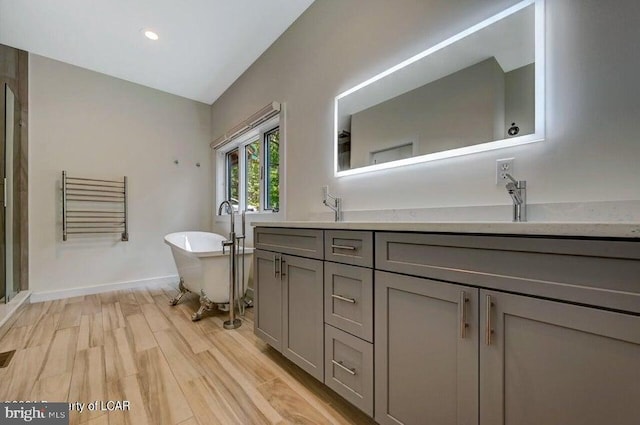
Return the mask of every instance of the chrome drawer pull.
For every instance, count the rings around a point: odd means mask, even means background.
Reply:
[[[340,368],[346,372],[354,376],[356,375],[356,369],[354,368],[349,368],[343,365],[343,362],[341,361],[332,360],[332,363]]]
[[[353,246],[341,245],[337,245],[333,244],[330,246],[334,249],[338,249],[355,251],[357,248]]]
[[[352,298],[350,298],[335,294],[331,294],[331,296],[332,298],[347,302],[355,304],[356,302],[356,300]]]
[[[494,333],[494,329],[493,329],[491,317],[492,313],[492,308],[494,305],[491,295],[486,295],[485,318],[486,322],[485,323],[485,341],[486,345],[492,345],[492,337]]]
[[[460,314],[460,338],[466,338],[467,328],[469,328],[469,324],[467,322],[466,305],[469,301],[469,299],[464,291],[461,291],[460,296],[459,304]]]

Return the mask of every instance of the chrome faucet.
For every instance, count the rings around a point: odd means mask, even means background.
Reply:
[[[230,216],[230,231],[228,240],[222,242],[223,254],[226,246],[230,248],[229,259],[229,320],[223,322],[223,327],[226,329],[235,329],[241,326],[241,320],[235,317],[235,305],[237,273],[236,267],[237,263],[236,254],[237,256],[237,238],[235,232],[234,212],[233,207],[229,200],[225,200],[219,205],[218,214],[222,216],[223,206],[227,206],[225,210]]]
[[[505,187],[512,199],[513,203],[513,222],[527,222],[526,211],[526,181],[519,181],[512,177],[510,174],[506,173],[506,177],[510,180]]]
[[[245,252],[246,230],[246,210],[243,210],[241,214],[241,229],[242,233],[236,237],[238,251],[240,254],[240,273],[236,277],[236,294],[239,294],[237,301],[238,308],[240,315],[244,317],[245,313],[245,307],[252,304],[247,302],[246,293],[240,291],[243,289],[245,281]]]
[[[342,200],[341,198],[330,195],[328,190],[328,186],[323,186],[323,204],[331,209],[334,213],[334,218],[335,222],[342,221]]]
[[[218,215],[222,215],[222,212],[223,206],[226,206],[225,212],[230,215],[230,232],[234,233],[235,231],[234,216],[233,212],[233,207],[229,200],[224,200],[219,206],[218,211]]]

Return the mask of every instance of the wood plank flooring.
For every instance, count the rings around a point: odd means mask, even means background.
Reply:
[[[0,370],[0,400],[40,400],[89,403],[93,401],[129,400],[132,408],[125,412],[82,411],[70,413],[71,424],[199,425],[303,424],[375,424],[369,418],[254,336],[253,331],[252,310],[248,309],[240,329],[229,331],[221,329],[226,316],[223,312],[212,312],[196,324],[190,321],[190,315],[197,308],[198,298],[186,295],[179,306],[169,307],[168,301],[175,291],[167,287],[119,291],[32,304],[22,310],[12,326],[0,340],[0,351],[17,350],[9,367]]]

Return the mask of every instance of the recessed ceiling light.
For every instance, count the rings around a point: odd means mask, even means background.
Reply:
[[[147,31],[144,31],[144,34],[148,39],[156,41],[159,37],[158,34],[153,31],[149,30],[145,30]]]

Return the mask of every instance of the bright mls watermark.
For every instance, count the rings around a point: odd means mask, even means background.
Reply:
[[[69,413],[74,411],[79,413],[81,421],[84,413],[100,411],[101,412],[129,411],[131,406],[129,400],[96,400],[89,402],[58,402],[52,403],[43,401],[39,402],[25,401],[16,402],[18,401],[0,403],[0,425],[32,424],[47,425],[69,425]]]
[[[6,403],[0,403],[0,425],[29,424],[54,425],[69,425],[69,403],[63,403],[32,402],[18,403]]]

